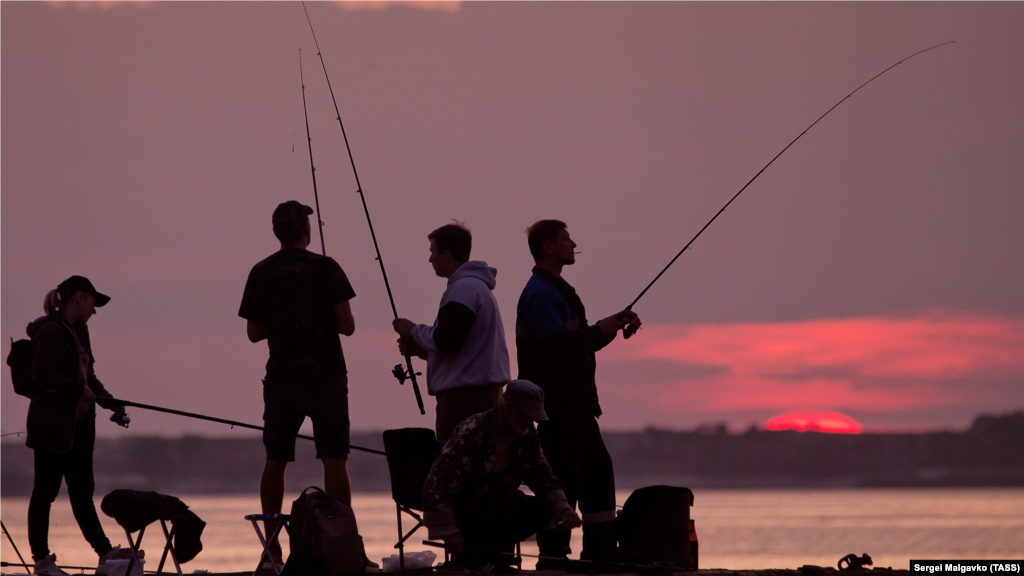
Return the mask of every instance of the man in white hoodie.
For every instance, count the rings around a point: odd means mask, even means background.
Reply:
[[[493,408],[499,403],[503,387],[510,379],[509,359],[500,312],[492,291],[496,284],[496,270],[482,261],[469,261],[472,239],[469,230],[459,222],[440,227],[429,234],[430,248],[430,262],[437,276],[449,279],[441,299],[439,311],[433,325],[416,324],[406,319],[394,320],[394,329],[399,335],[399,349],[402,354],[414,354],[427,360],[427,392],[437,399],[435,430],[438,441],[447,441],[458,424],[467,417]]]

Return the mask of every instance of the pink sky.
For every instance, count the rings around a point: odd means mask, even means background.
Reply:
[[[508,331],[531,264],[522,230],[539,218],[565,219],[582,253],[565,275],[583,296],[592,321],[624,307],[728,198],[813,120],[870,76],[917,50],[949,40],[957,42],[902,64],[843,104],[770,167],[636,306],[646,330],[600,354],[598,376],[608,429],[683,428],[720,421],[737,430],[789,411],[843,411],[871,430],[964,428],[977,413],[1024,409],[1024,234],[1024,66],[1024,3],[435,3],[415,6],[308,4],[347,130],[401,315],[429,323],[444,285],[428,267],[426,233],[453,218],[466,221],[475,234],[474,257],[499,268],[497,295]],[[389,333],[390,311],[334,113],[301,5],[294,3],[128,3],[105,6],[3,2],[2,11],[2,167],[0,223],[3,353],[41,311],[42,296],[70,273],[87,275],[114,300],[90,322],[101,380],[124,398],[258,423],[265,345],[249,345],[236,310],[249,268],[276,248],[268,220],[275,204],[288,198],[313,204],[299,84],[298,49],[302,50],[326,246],[352,279],[357,333],[343,342],[350,365],[354,427],[364,429],[431,424],[387,372],[398,359]],[[136,413],[129,434],[238,433],[177,418]],[[27,402],[14,395],[3,372],[2,431],[22,430]]]

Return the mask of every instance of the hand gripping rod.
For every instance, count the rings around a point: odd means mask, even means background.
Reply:
[[[629,305],[626,309],[630,310],[668,269],[690,246],[726,209],[734,200],[778,158],[815,125],[832,111],[862,88],[898,65],[918,55],[939,47],[954,43],[956,41],[948,41],[919,51],[904,58],[874,76],[859,86],[829,109],[805,129],[774,157],[737,192],[699,231],[672,259]],[[634,325],[630,324],[623,328],[623,338],[628,339],[638,330]]]
[[[347,136],[329,78],[307,10],[303,1],[302,5],[317,49],[317,54],[321,61],[336,112],[336,116],[342,131],[343,136],[357,186],[357,191],[360,196],[376,253],[376,260],[378,261],[387,292],[394,318],[398,319],[397,311],[383,261],[375,235],[371,220]],[[414,371],[410,355],[405,356],[406,366],[404,370],[399,363],[392,369],[392,373],[402,385],[408,377],[412,384],[420,414],[425,414],[422,398],[416,378],[420,373]]]

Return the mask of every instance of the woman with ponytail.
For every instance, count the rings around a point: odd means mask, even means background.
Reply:
[[[121,549],[112,547],[98,518],[94,503],[93,451],[95,436],[96,404],[116,412],[123,412],[123,408],[109,401],[112,397],[95,375],[92,351],[86,323],[111,298],[96,291],[89,279],[73,275],[48,294],[43,302],[46,315],[29,324],[27,331],[35,347],[32,368],[32,382],[42,393],[31,401],[28,415],[26,445],[34,450],[34,485],[28,511],[28,528],[35,573],[50,576],[69,576],[56,565],[56,556],[48,550],[48,534],[50,507],[58,494],[62,479],[66,482],[73,513],[85,537],[100,558],[96,574],[107,574],[106,560],[121,557]]]

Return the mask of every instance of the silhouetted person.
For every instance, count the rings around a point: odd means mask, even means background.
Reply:
[[[449,439],[454,428],[468,416],[493,408],[500,400],[503,386],[510,380],[509,359],[499,308],[492,292],[496,283],[496,270],[482,261],[469,261],[472,239],[469,230],[460,224],[449,224],[436,229],[427,236],[430,243],[430,262],[437,276],[448,279],[447,287],[442,296],[438,313],[433,325],[416,324],[406,319],[396,319],[393,324],[399,335],[399,349],[402,354],[413,354],[427,360],[427,386],[429,394],[437,397],[435,430],[438,441]]]
[[[565,223],[557,220],[540,220],[527,230],[529,248],[536,264],[518,302],[516,326],[519,378],[534,382],[545,391],[545,408],[550,420],[540,423],[538,430],[545,453],[564,490],[570,507],[578,504],[584,522],[582,559],[605,560],[616,546],[612,526],[615,518],[615,494],[613,466],[596,421],[601,414],[595,380],[596,352],[606,346],[627,323],[641,325],[637,315],[626,309],[589,326],[583,304],[573,287],[561,277],[563,266],[575,264],[574,247]],[[537,533],[540,555],[564,558],[569,551],[569,536],[563,531],[548,529]],[[539,568],[548,562],[538,562]]]
[[[432,540],[444,539],[446,550],[455,556],[451,565],[475,569],[482,565],[509,566],[514,544],[525,539],[547,524],[562,521],[565,535],[582,523],[566,500],[541,448],[534,421],[546,421],[543,392],[535,384],[522,380],[509,382],[499,406],[467,418],[459,425],[435,462],[425,483],[423,497],[425,511],[423,519]],[[535,495],[527,496],[517,488],[525,483]]]
[[[28,414],[26,445],[34,450],[34,484],[28,510],[28,529],[35,574],[68,576],[55,565],[56,556],[47,549],[50,507],[58,495],[62,479],[66,482],[71,506],[82,533],[99,557],[96,574],[107,574],[106,560],[123,557],[119,547],[113,548],[99,521],[93,501],[94,484],[93,463],[96,413],[95,404],[122,414],[124,408],[109,401],[111,396],[96,376],[87,322],[111,298],[96,291],[89,279],[79,276],[72,276],[48,293],[44,301],[45,315],[28,324],[27,332],[34,345],[32,368],[32,387],[40,392],[31,401]]]
[[[310,417],[313,425],[317,458],[323,462],[326,492],[339,496],[351,506],[351,486],[347,466],[349,431],[347,371],[338,334],[352,336],[355,326],[349,302],[355,294],[344,272],[333,259],[305,250],[311,239],[309,216],[314,210],[294,200],[279,204],[272,215],[273,230],[281,245],[280,250],[254,266],[247,280],[239,313],[247,322],[247,335],[251,342],[268,341],[269,357],[263,382],[264,414],[263,438],[267,458],[261,480],[260,492],[263,514],[281,513],[285,486],[285,471],[288,462],[294,461],[296,436],[306,417]],[[275,543],[272,548],[273,561],[282,565],[281,544]],[[271,532],[275,526],[268,522],[267,531]]]

